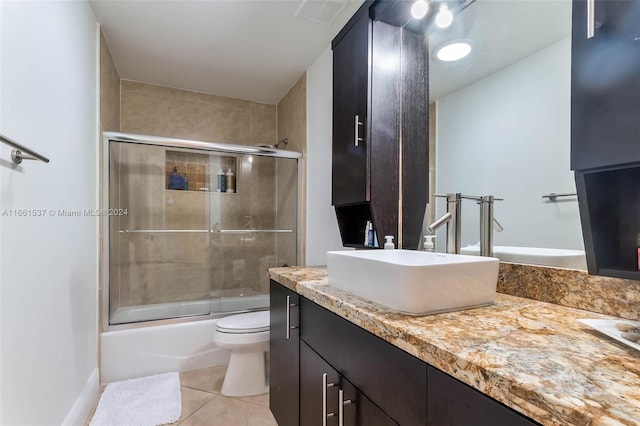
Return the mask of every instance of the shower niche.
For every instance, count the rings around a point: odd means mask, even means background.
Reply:
[[[297,153],[287,151],[267,152],[254,147],[193,142],[193,148],[187,147],[185,141],[108,133],[104,137],[104,186],[103,205],[111,209],[126,209],[128,215],[103,218],[104,248],[105,327],[123,324],[188,316],[204,315],[269,308],[269,294],[268,267],[297,264]],[[218,177],[225,174],[224,191]],[[133,136],[140,139],[132,143]],[[175,179],[176,174],[184,179]]]
[[[235,156],[206,154],[183,151],[176,151],[167,149],[165,155],[166,190],[179,190],[213,192],[232,194],[237,193],[237,162]]]

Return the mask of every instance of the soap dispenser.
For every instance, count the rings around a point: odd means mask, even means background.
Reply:
[[[387,235],[386,234],[385,239],[384,249],[388,249],[392,250],[395,249],[395,246],[393,242],[394,236],[392,235]]]
[[[435,252],[435,246],[434,239],[437,237],[434,235],[425,235],[424,238],[423,245],[424,251],[431,252]]]

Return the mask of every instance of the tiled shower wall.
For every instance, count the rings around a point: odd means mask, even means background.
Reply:
[[[211,293],[229,295],[267,293],[266,267],[284,262],[281,256],[270,252],[275,245],[275,235],[263,234],[254,238],[213,234],[209,237],[194,235],[188,238],[171,238],[164,242],[152,237],[135,236],[141,241],[122,243],[120,257],[133,260],[119,275],[128,281],[120,283],[119,305],[125,306],[209,298]],[[273,144],[277,137],[276,106],[124,80],[121,84],[121,132],[246,145]],[[208,225],[231,229],[248,227],[275,228],[276,194],[284,194],[276,189],[276,168],[294,180],[290,167],[276,167],[275,160],[255,157],[252,164],[240,155],[237,159],[237,194],[192,193],[188,191],[165,191],[165,155],[149,152],[126,161],[137,163],[143,157],[148,165],[137,164],[140,170],[147,169],[158,182],[129,182],[127,193],[120,196],[135,203],[150,221],[155,217],[163,223],[136,223],[143,218],[128,217],[126,227],[150,226],[195,228]],[[197,217],[196,222],[210,218],[210,223],[182,223],[186,217]],[[205,267],[205,257],[210,255],[219,261]],[[127,176],[127,180],[146,179],[150,177],[136,178],[137,173]],[[295,248],[295,242],[290,239],[282,244]],[[295,188],[294,182],[282,184],[282,188]],[[144,275],[138,268],[149,269]],[[211,196],[211,205],[204,200]],[[131,258],[143,255],[144,259]]]
[[[231,194],[208,191],[166,190],[164,166],[167,148],[124,143],[111,145],[111,188],[119,188],[111,192],[112,206],[129,210],[129,215],[111,218],[111,301],[113,310],[123,307],[180,301],[205,300],[211,297],[262,294],[268,293],[267,267],[294,261],[277,252],[274,234],[264,233],[247,234],[126,232],[133,230],[196,230],[200,229],[227,230],[252,228],[259,229],[276,229],[276,212],[295,208],[295,198],[288,201],[289,206],[278,204],[279,183],[275,179],[276,173],[295,179],[295,160],[241,155],[235,156],[238,166],[237,193]],[[295,248],[295,234],[289,234],[281,241]],[[295,223],[279,223],[295,231]],[[212,154],[210,162],[218,161],[216,154]],[[290,213],[285,217],[296,217]]]
[[[272,105],[177,89],[144,83],[121,80],[121,132],[185,139],[246,145],[273,144],[276,140],[276,106]]]

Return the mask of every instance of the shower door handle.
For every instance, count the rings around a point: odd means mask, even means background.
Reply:
[[[355,127],[354,125],[355,130],[354,145],[356,147],[358,147],[360,142],[364,140],[363,138],[359,137],[359,126],[363,126],[365,124],[359,119],[359,115],[355,115]]]
[[[290,330],[298,328],[296,327],[298,326],[291,326],[291,319],[290,308],[295,306],[297,305],[290,303],[291,296],[287,295],[286,298],[286,339],[289,340],[290,338]]]

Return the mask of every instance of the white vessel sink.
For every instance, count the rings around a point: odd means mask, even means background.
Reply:
[[[488,305],[494,302],[498,275],[499,260],[494,258],[447,254],[406,250],[364,250],[362,251],[331,251],[327,253],[327,265],[330,285],[395,310],[416,315],[430,314]]]
[[[585,252],[581,250],[576,250],[528,247],[506,246],[494,246],[493,251],[493,255],[502,261],[508,262],[539,265],[585,270],[587,269]],[[474,255],[479,255],[480,251],[479,245],[471,245],[461,249],[461,254]]]

